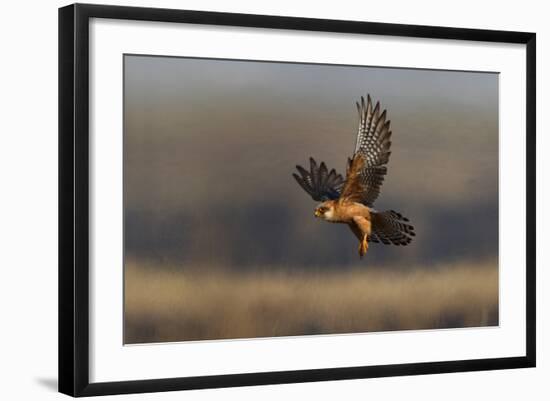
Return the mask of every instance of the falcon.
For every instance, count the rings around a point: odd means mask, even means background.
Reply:
[[[374,107],[371,97],[367,94],[367,102],[362,96],[360,103],[356,102],[359,118],[359,124],[354,154],[348,159],[345,179],[333,169],[329,171],[324,161],[319,164],[310,156],[309,171],[299,165],[295,166],[299,174],[293,173],[295,180],[315,201],[320,202],[315,208],[314,215],[328,222],[347,224],[359,241],[359,257],[363,257],[368,249],[369,242],[407,246],[415,235],[414,228],[406,217],[394,210],[378,211],[372,207],[379,194],[381,186],[387,173],[387,165],[389,161],[391,141],[390,121],[386,119],[386,109],[381,112],[379,101]]]

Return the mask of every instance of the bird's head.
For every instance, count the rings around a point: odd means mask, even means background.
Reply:
[[[321,218],[327,221],[332,221],[335,217],[335,212],[334,214],[335,206],[334,201],[330,200],[331,201],[326,201],[319,204],[316,208],[314,213],[316,218],[317,217]]]

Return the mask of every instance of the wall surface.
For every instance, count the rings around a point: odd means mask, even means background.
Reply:
[[[0,214],[0,235],[4,276],[0,283],[0,304],[2,319],[0,334],[1,352],[0,356],[1,398],[9,400],[25,399],[40,400],[61,399],[66,397],[57,393],[57,355],[57,8],[68,3],[53,1],[8,2],[3,8],[1,28],[2,57],[0,80],[2,105],[0,159],[0,180],[2,187]],[[309,17],[525,31],[537,32],[538,196],[538,368],[532,369],[376,379],[199,391],[190,392],[124,396],[128,399],[173,400],[184,398],[191,400],[238,399],[244,400],[314,399],[320,400],[347,399],[411,399],[415,400],[518,399],[549,400],[550,351],[548,344],[548,312],[550,297],[544,289],[550,278],[544,267],[549,261],[548,237],[544,228],[550,224],[550,215],[542,205],[550,203],[550,187],[543,177],[550,172],[550,159],[543,157],[550,146],[548,137],[542,134],[548,130],[549,120],[544,111],[549,107],[550,81],[546,73],[550,67],[550,28],[544,2],[463,1],[450,3],[422,0],[412,1],[359,2],[347,1],[329,2],[280,0],[260,3],[248,0],[234,0],[229,3],[222,0],[154,1],[120,1],[110,0],[111,4],[161,7]]]

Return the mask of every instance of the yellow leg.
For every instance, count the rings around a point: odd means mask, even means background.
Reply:
[[[368,243],[367,239],[371,232],[371,222],[366,218],[362,216],[354,216],[353,219],[354,224],[355,225],[351,226],[354,233],[358,238],[360,242],[359,247],[359,256],[362,258],[366,253],[368,249]]]
[[[359,245],[359,256],[362,258],[366,253],[368,249],[368,246],[367,235],[364,235],[362,240]]]

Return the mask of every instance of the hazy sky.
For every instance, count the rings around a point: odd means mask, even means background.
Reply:
[[[362,264],[383,264],[400,268],[419,263],[434,264],[451,261],[495,258],[498,253],[498,74],[486,73],[177,58],[163,57],[125,56],[124,192],[126,256],[180,264],[183,268],[195,265],[215,264],[236,268],[272,267],[339,268],[358,264],[357,241],[347,226],[325,223],[313,217],[315,203],[296,183],[291,175],[297,164],[307,165],[310,155],[343,173],[346,159],[353,153],[357,128],[356,99],[369,93],[387,109],[393,133],[389,171],[375,206],[378,210],[395,209],[410,218],[418,234],[408,248],[373,244]]]

